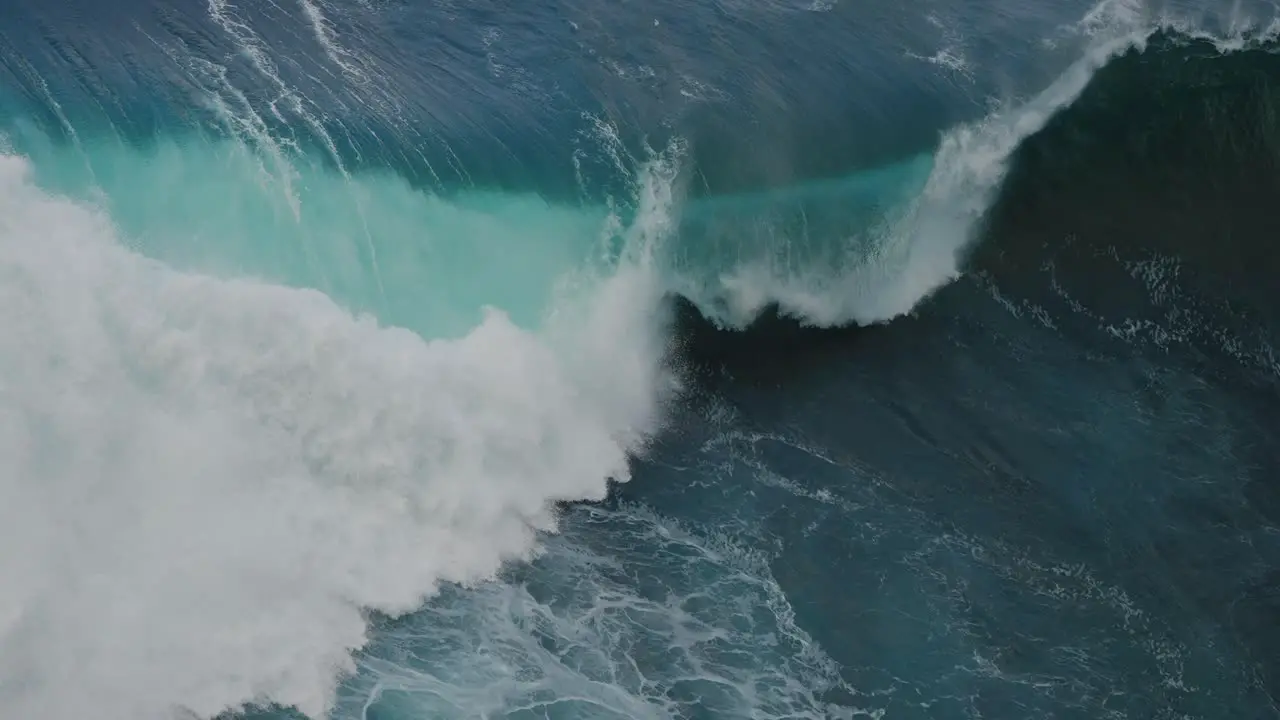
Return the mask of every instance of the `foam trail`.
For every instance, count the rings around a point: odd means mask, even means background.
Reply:
[[[368,75],[360,68],[355,65],[356,60],[351,53],[338,42],[335,32],[330,22],[323,13],[318,2],[310,0],[299,0],[300,6],[314,34],[316,41],[323,49],[327,57],[351,80],[363,83],[369,83]]]
[[[33,186],[24,158],[0,157],[0,456],[0,659],[0,706],[8,718],[158,720],[181,716],[209,717],[249,702],[277,701],[317,718],[327,713],[340,675],[353,669],[351,652],[366,643],[365,608],[394,614],[413,610],[442,582],[470,583],[490,577],[504,560],[529,556],[538,531],[555,530],[554,500],[603,497],[606,477],[627,478],[627,456],[656,425],[665,385],[657,282],[643,252],[608,279],[580,280],[576,297],[597,300],[554,318],[544,336],[521,330],[496,310],[462,340],[430,340],[350,314],[320,292],[181,272],[123,249],[107,217]],[[651,243],[641,222],[632,243]]]

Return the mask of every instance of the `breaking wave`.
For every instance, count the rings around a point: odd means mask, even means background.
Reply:
[[[416,610],[443,586],[491,581],[506,562],[530,559],[557,526],[558,502],[602,500],[662,425],[665,408],[680,399],[681,357],[670,341],[667,297],[679,294],[720,325],[744,328],[770,308],[817,326],[883,323],[910,312],[975,262],[984,273],[1019,272],[1044,259],[1026,246],[979,243],[987,234],[1013,234],[1030,178],[1045,176],[1036,148],[1068,141],[1056,119],[1100,79],[1114,79],[1190,53],[1206,64],[1231,51],[1268,53],[1264,32],[1216,42],[1176,23],[1103,5],[1071,32],[1089,36],[1088,50],[1040,93],[945,132],[938,147],[877,168],[755,193],[690,195],[691,154],[680,138],[640,156],[628,151],[608,122],[596,121],[588,150],[622,177],[604,199],[572,203],[534,193],[469,187],[431,194],[398,171],[357,167],[352,147],[321,156],[284,136],[223,85],[208,101],[222,120],[219,132],[160,133],[145,144],[55,118],[59,133],[21,117],[8,118],[0,181],[0,451],[0,578],[0,708],[6,716],[138,720],[188,713],[207,718],[258,702],[292,706],[317,719],[332,709],[336,688],[370,638],[370,612],[395,616]],[[318,4],[302,3],[326,57],[350,77],[366,73],[360,59],[342,47]],[[247,44],[250,63],[267,73],[267,54],[223,2],[213,2],[215,15]],[[815,650],[801,666],[832,684]],[[778,604],[771,585],[731,580]],[[281,83],[283,105],[304,94]],[[200,65],[200,78],[230,77]],[[307,132],[330,137],[319,122]]]

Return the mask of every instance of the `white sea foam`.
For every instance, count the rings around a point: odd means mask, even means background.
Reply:
[[[442,582],[473,582],[490,576],[505,559],[528,556],[538,531],[555,528],[554,500],[602,497],[607,477],[627,478],[627,455],[655,427],[665,384],[656,279],[646,253],[638,253],[612,278],[582,284],[576,301],[544,335],[521,330],[495,310],[464,339],[433,341],[350,314],[320,292],[180,272],[125,250],[106,216],[32,186],[24,158],[0,157],[0,457],[0,714],[14,718],[149,720],[193,713],[204,718],[249,701],[275,701],[318,717],[327,711],[340,673],[353,669],[350,653],[366,641],[365,609],[396,613],[412,610]],[[648,212],[663,212],[662,192],[654,191]],[[662,228],[641,222],[637,234]]]

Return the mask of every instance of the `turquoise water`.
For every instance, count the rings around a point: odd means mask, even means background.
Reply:
[[[45,189],[99,207],[119,229],[129,247],[172,266],[227,277],[247,276],[325,292],[356,312],[375,313],[382,321],[435,337],[461,337],[481,319],[483,307],[499,308],[524,328],[540,327],[559,292],[582,275],[610,274],[623,254],[627,226],[637,223],[640,194],[612,198],[607,205],[548,200],[533,192],[464,190],[443,194],[412,185],[392,169],[347,172],[330,161],[273,144],[264,152],[239,141],[190,133],[164,136],[140,145],[114,138],[76,137],[73,143],[55,143],[34,130],[13,134],[12,148],[33,161],[35,182]],[[897,278],[867,263],[906,232],[896,214],[921,193],[933,167],[933,156],[924,154],[893,165],[769,192],[675,200],[670,217],[657,222],[674,225],[646,249],[662,267],[664,289],[687,296],[724,321],[742,324],[791,288],[809,294],[809,304],[833,305],[831,298],[854,294],[854,282],[869,299]],[[680,161],[678,145],[654,160],[674,169]],[[680,193],[675,175],[661,192]]]
[[[109,216],[131,248],[175,267],[226,277],[246,276],[326,292],[355,311],[375,313],[386,323],[410,328],[430,337],[458,337],[479,323],[483,306],[499,307],[525,328],[541,325],[558,281],[574,270],[612,264],[619,241],[608,209],[548,203],[535,194],[465,191],[447,198],[414,188],[392,170],[345,173],[305,155],[256,153],[242,143],[192,134],[162,137],[141,147],[110,139],[82,138],[74,145],[53,144],[29,134],[14,148],[33,161],[35,182],[46,189],[96,206]]]

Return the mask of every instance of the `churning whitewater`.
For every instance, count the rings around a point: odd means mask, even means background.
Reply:
[[[25,0],[0,25],[0,607],[0,717],[60,720],[160,720],[226,717],[394,720],[423,717],[592,718],[1272,717],[1280,715],[1266,599],[1280,554],[1268,442],[1278,376],[1267,290],[1248,296],[1244,279],[1199,284],[1201,269],[1170,255],[1131,262],[1116,295],[1155,311],[1071,286],[1070,269],[1029,242],[1037,230],[1001,197],[1042,197],[1016,170],[1040,158],[1032,144],[1081,107],[1102,78],[1191,47],[1203,63],[1271,49],[1274,13],[1121,3],[1016,11],[941,2],[876,12],[835,2],[604,7],[575,1],[508,9],[481,3],[167,1],[47,8]],[[1109,236],[1095,246],[1075,232],[1100,279],[1127,246]],[[1198,577],[1125,575],[1152,549]],[[1155,511],[1145,498],[1222,491]],[[1186,531],[1173,539],[1139,534],[1143,524]],[[1215,583],[1228,598],[1179,595]]]
[[[432,340],[349,313],[318,292],[241,279],[225,280],[173,270],[123,248],[108,217],[32,186],[27,162],[11,156],[0,168],[5,306],[3,452],[12,461],[3,486],[4,546],[23,550],[4,554],[4,676],[0,705],[15,716],[160,718],[177,706],[205,718],[253,700],[268,699],[320,717],[328,708],[339,672],[353,669],[349,653],[366,643],[365,610],[407,613],[443,582],[470,584],[491,577],[502,561],[528,558],[538,533],[555,529],[554,501],[603,498],[606,479],[627,479],[627,458],[656,427],[665,379],[655,279],[645,258],[569,298],[543,336],[519,329],[497,310],[461,340]]]

